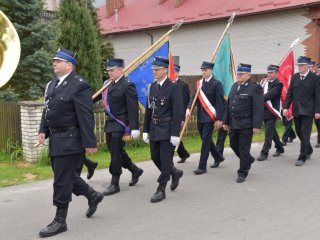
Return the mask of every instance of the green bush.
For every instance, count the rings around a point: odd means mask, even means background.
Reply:
[[[11,164],[15,161],[22,160],[23,150],[21,144],[20,146],[18,142],[13,142],[13,138],[11,137],[7,139],[5,152],[10,154],[10,158]]]

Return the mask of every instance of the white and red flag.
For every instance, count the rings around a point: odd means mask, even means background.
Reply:
[[[291,48],[279,65],[279,70],[278,79],[283,83],[283,87],[281,95],[281,100],[283,106],[283,102],[284,103],[288,89],[290,85],[291,79],[294,73],[294,64],[293,49]],[[292,119],[292,104],[291,104],[289,109],[288,110],[287,118],[288,120]]]

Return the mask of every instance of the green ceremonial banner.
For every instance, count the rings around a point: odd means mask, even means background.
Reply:
[[[219,80],[222,84],[225,98],[226,97],[230,96],[229,95],[230,90],[234,82],[234,70],[235,72],[233,57],[230,40],[229,34],[226,34],[219,48],[214,60],[214,64],[213,74],[217,80]]]

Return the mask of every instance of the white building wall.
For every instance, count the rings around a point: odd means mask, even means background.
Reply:
[[[308,37],[304,26],[308,24],[310,20],[302,15],[307,12],[307,8],[299,9],[236,18],[229,31],[230,33],[236,66],[239,62],[252,64],[252,73],[266,73],[266,67],[270,64],[278,64],[289,48],[293,40],[299,37],[301,42]],[[209,61],[227,23],[227,20],[183,25],[179,30],[171,34],[170,47],[173,56],[179,56],[182,75],[200,75],[200,70],[199,68],[203,60]],[[124,58],[127,65],[143,52],[150,46],[150,37],[144,31],[137,32],[118,34],[111,36],[111,40],[115,50],[116,57]],[[166,29],[146,30],[154,36],[154,42],[170,29]],[[294,56],[304,55],[305,50],[303,44],[297,44],[294,49]]]
[[[56,11],[58,8],[60,4],[60,0],[43,0],[44,2],[44,9],[48,10],[49,11]]]

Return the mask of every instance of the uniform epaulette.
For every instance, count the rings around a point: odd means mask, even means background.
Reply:
[[[77,75],[75,75],[75,77],[78,81],[83,82],[84,80],[81,76]]]

